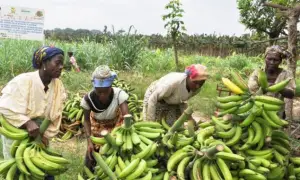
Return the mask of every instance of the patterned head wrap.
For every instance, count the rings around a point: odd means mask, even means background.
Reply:
[[[44,62],[59,54],[64,55],[64,54],[63,50],[59,49],[59,48],[47,46],[43,46],[35,51],[33,55],[32,62],[32,66],[36,69],[40,69],[43,62]]]
[[[291,53],[285,50],[283,50],[283,48],[277,45],[273,45],[273,46],[268,47],[265,52],[265,57],[269,54],[277,54],[282,58],[280,59],[285,59],[290,57],[291,55]]]
[[[193,65],[186,67],[185,72],[190,78],[193,81],[197,81],[206,80],[208,78],[208,74],[206,70],[207,68],[206,66],[199,64],[193,64]]]
[[[117,76],[117,74],[115,72],[111,71],[109,67],[106,65],[102,65],[98,67],[97,67],[94,72],[93,71],[92,78],[93,86],[96,87],[111,87],[112,84],[114,80]]]

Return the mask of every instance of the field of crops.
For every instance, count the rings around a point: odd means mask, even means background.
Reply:
[[[98,44],[94,42],[70,43],[47,41],[46,44],[52,44],[63,49],[66,52],[70,50],[74,51],[77,60],[82,70],[80,73],[73,72],[70,68],[70,64],[67,57],[65,59],[65,65],[66,69],[61,77],[70,97],[72,94],[86,92],[92,88],[90,82],[91,74],[95,67],[101,64],[107,64],[117,71],[119,80],[123,80],[135,90],[131,92],[137,95],[139,99],[142,99],[145,91],[149,84],[163,75],[167,73],[175,70],[175,66],[172,49],[165,50],[141,48],[135,49],[139,42],[127,40],[128,46],[123,47],[125,39],[118,42],[113,42],[105,44]],[[230,76],[230,70],[234,69],[246,79],[254,69],[262,65],[263,61],[261,56],[255,57],[247,57],[233,52],[232,55],[225,58],[213,57],[207,57],[200,54],[187,55],[181,54],[179,59],[182,72],[185,66],[195,63],[200,63],[206,65],[209,69],[211,77],[205,84],[200,93],[189,101],[192,108],[204,119],[211,116],[215,110],[215,104],[217,100],[217,94],[216,85],[222,83],[221,78]],[[37,42],[25,41],[5,40],[0,42],[0,89],[13,77],[20,73],[25,72],[32,71],[31,64],[32,52],[42,44]],[[83,169],[83,164],[86,147],[86,140],[82,137],[76,137],[62,143],[54,139],[51,143],[51,147],[56,149],[68,159],[72,159],[70,169],[56,178],[60,179],[77,179],[77,173]],[[188,135],[182,132],[183,138],[188,138]],[[175,153],[171,150],[169,156]],[[163,138],[159,135],[158,139]],[[151,170],[155,171],[155,167]],[[167,132],[167,129],[162,130]]]

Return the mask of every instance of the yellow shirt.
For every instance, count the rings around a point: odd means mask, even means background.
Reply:
[[[66,95],[64,87],[62,83],[59,79],[53,79],[48,86],[49,89],[45,93],[44,89],[45,87],[40,78],[38,70],[34,72],[24,73],[19,75],[14,78],[6,85],[2,91],[2,95],[0,98],[0,113],[6,118],[8,122],[16,127],[20,127],[28,121],[37,117],[46,118],[52,121],[45,133],[45,137],[50,138],[54,136],[59,132],[59,128],[61,124],[62,112],[63,108],[63,104],[66,98]]]

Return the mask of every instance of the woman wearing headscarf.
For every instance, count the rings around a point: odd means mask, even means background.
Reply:
[[[44,46],[33,53],[32,64],[36,71],[21,74],[12,79],[3,89],[0,99],[0,114],[12,125],[19,128],[26,129],[31,137],[37,137],[39,134],[39,126],[44,118],[51,120],[51,123],[43,135],[43,144],[48,145],[48,139],[56,135],[59,131],[62,116],[63,104],[66,98],[65,90],[63,85],[59,78],[63,69],[64,53],[60,48]],[[7,137],[2,136],[3,150],[4,159],[10,159],[11,157],[9,152],[12,142],[12,140],[5,138]],[[54,176],[49,176],[44,179],[54,179]]]
[[[96,68],[92,75],[92,82],[94,89],[90,92],[86,94],[83,98],[81,102],[81,106],[84,110],[84,114],[85,118],[84,124],[85,130],[87,137],[93,136],[100,137],[100,132],[105,129],[110,132],[113,128],[122,124],[123,120],[123,116],[129,113],[128,107],[127,100],[129,96],[126,92],[119,88],[112,87],[112,83],[117,76],[115,72],[111,71],[109,67],[105,65],[103,65]],[[88,137],[87,154],[86,152],[85,165],[93,172],[96,162],[92,155],[92,151],[98,151],[99,147],[92,143],[92,141]]]
[[[265,52],[265,66],[264,70],[266,73],[269,86],[280,82],[287,79],[288,78],[292,78],[292,79],[286,87],[281,91],[277,93],[273,93],[269,92],[265,95],[267,95],[278,98],[283,100],[285,98],[292,99],[294,96],[294,92],[296,87],[295,82],[293,78],[292,72],[286,70],[279,67],[281,64],[283,59],[289,58],[290,54],[290,53],[286,51],[283,50],[280,46],[276,45],[270,47],[268,47]],[[251,75],[248,81],[248,86],[250,90],[250,92],[254,93],[259,89],[258,80],[259,71],[257,68]],[[283,109],[281,113],[280,111],[280,116],[285,119],[284,111]]]
[[[172,72],[162,77],[158,80],[153,82],[148,88],[144,96],[143,113],[144,120],[153,121],[160,120],[165,117],[167,124],[172,125],[177,118],[179,118],[183,111],[186,107],[186,101],[198,93],[208,77],[206,67],[200,64],[195,64],[187,67],[184,73]]]

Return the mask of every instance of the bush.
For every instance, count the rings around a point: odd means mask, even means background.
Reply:
[[[227,57],[225,61],[226,61],[228,67],[238,70],[242,70],[245,67],[249,65],[249,58],[244,55],[233,55],[235,56],[231,56]]]
[[[114,38],[109,45],[107,57],[109,65],[110,65],[117,69],[130,69],[135,66],[140,58],[141,53],[143,52],[144,48],[146,45],[146,40],[142,37],[140,37],[136,36],[137,32],[136,29],[133,36],[131,33],[131,29],[132,31],[133,26],[131,26],[128,31],[127,33],[121,32],[114,33]]]

